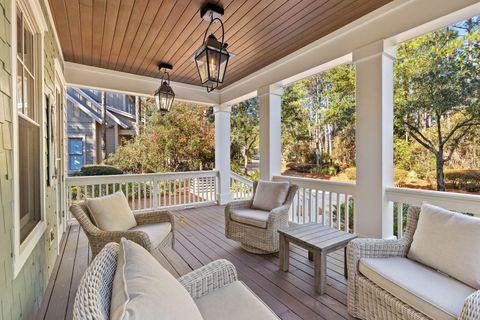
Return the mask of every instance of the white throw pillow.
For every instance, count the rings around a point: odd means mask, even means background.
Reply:
[[[193,299],[187,291],[149,252],[139,245],[122,237],[121,241],[116,272],[114,277],[110,310],[110,319],[117,320],[132,320],[136,319],[147,320],[178,320],[182,319],[197,320],[203,319]]]
[[[276,182],[264,181],[260,180],[257,185],[255,194],[253,199],[252,208],[266,211],[270,211],[275,208],[280,207],[285,201],[289,191],[290,183],[288,182]]]
[[[413,241],[408,254],[408,258],[417,261],[452,277],[476,289],[480,289],[480,219],[462,214],[450,211],[431,205],[425,203],[422,205],[417,227],[413,237]]]
[[[100,229],[106,231],[125,231],[136,226],[137,224],[134,216],[129,206],[128,201],[123,192],[120,191],[113,194],[97,198],[88,198],[86,201],[87,206],[94,224]]]

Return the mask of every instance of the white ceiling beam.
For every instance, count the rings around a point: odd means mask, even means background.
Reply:
[[[476,0],[396,0],[354,21],[349,24],[273,63],[235,82],[220,90],[221,104],[229,104],[241,97],[255,96],[258,88],[270,85],[284,85],[324,70],[326,66],[333,66],[351,61],[351,53],[356,49],[377,41],[388,39],[393,44],[410,39],[467,18],[480,14],[480,3]]]
[[[86,88],[116,92],[133,95],[152,97],[154,93],[160,85],[160,79],[100,68],[69,62],[65,62],[64,67],[65,78],[68,85]],[[215,92],[207,93],[206,88],[198,86],[171,81],[171,86],[175,93],[175,100],[205,105],[218,105],[220,100],[219,97],[219,92]]]

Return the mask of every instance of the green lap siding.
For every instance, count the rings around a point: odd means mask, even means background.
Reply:
[[[12,246],[13,230],[13,190],[14,186],[13,167],[13,130],[12,117],[14,104],[11,98],[12,91],[11,84],[11,74],[12,62],[10,58],[11,50],[11,31],[12,25],[11,8],[16,2],[9,0],[0,0],[0,155],[0,319],[34,319],[37,312],[42,302],[43,295],[57,255],[57,244],[58,234],[51,247],[46,235],[52,230],[57,231],[55,210],[56,206],[56,191],[54,187],[48,187],[45,194],[47,231],[38,243],[17,277],[13,278]],[[44,71],[45,93],[54,96],[55,82],[55,66],[54,59],[60,55],[52,32],[46,32],[44,39],[45,67]],[[45,14],[44,2],[40,0],[47,22],[49,17]],[[48,156],[44,153],[45,165]],[[46,142],[46,135],[43,140]]]

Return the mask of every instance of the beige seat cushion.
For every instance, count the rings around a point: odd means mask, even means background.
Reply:
[[[218,289],[207,295],[200,298],[195,301],[202,315],[205,320],[260,320],[279,319],[253,292],[240,281],[236,281],[228,286]]]
[[[152,224],[143,225],[139,225],[129,230],[134,231],[142,231],[148,234],[151,243],[153,248],[158,247],[168,235],[172,229],[171,225],[169,222]]]
[[[128,202],[123,192],[120,191],[113,194],[97,198],[90,198],[86,199],[86,203],[89,210],[92,221],[99,229],[106,231],[125,231],[136,226],[137,224],[134,216],[128,204]]]
[[[272,182],[259,180],[257,185],[254,197],[253,199],[252,208],[261,210],[270,211],[284,204],[289,190],[290,182]]]
[[[267,228],[267,224],[269,212],[260,210],[253,209],[239,208],[235,208],[231,210],[231,219],[237,222],[261,228]]]
[[[370,280],[394,296],[410,306],[433,319],[439,320],[450,319],[457,319],[461,312],[465,298],[476,290],[454,279],[440,273],[417,262],[405,258],[393,257],[394,258],[374,259],[361,259],[359,266],[359,271]]]
[[[120,320],[131,320],[135,319],[150,320],[177,320],[182,319],[201,320],[202,317],[193,299],[182,285],[166,270],[157,262],[150,253],[136,243],[123,238],[121,241],[117,267],[113,283],[111,305],[111,319]]]
[[[480,290],[480,218],[477,218],[453,212],[428,204],[423,204],[421,210],[418,223],[408,255],[409,258],[433,268],[459,280],[472,287]]]

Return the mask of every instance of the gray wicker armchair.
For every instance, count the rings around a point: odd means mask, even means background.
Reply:
[[[173,248],[174,244],[174,236],[175,224],[174,217],[169,211],[156,211],[138,214],[135,214],[135,219],[137,223],[137,227],[126,231],[104,231],[95,226],[90,217],[89,209],[84,201],[70,207],[70,211],[80,224],[88,237],[92,253],[92,258],[96,256],[101,249],[109,242],[114,242],[119,243],[121,238],[123,237],[138,243],[150,252],[163,247],[169,247]],[[147,230],[142,230],[144,226],[163,223],[167,222],[171,224],[171,231],[160,241],[155,241]]]
[[[406,257],[410,248],[417,225],[420,213],[420,208],[416,207],[410,207],[408,212],[407,229],[403,237],[398,240],[366,239],[356,239],[350,242],[347,248],[348,279],[347,294],[348,311],[353,316],[360,319],[411,320],[429,320],[430,318],[404,302],[382,288],[362,274],[359,270],[359,263],[362,258],[381,258]],[[460,315],[457,319],[464,320],[480,320],[480,289],[466,298]]]
[[[278,230],[284,228],[288,228],[289,211],[294,198],[298,189],[298,185],[291,184],[285,201],[283,205],[268,212],[268,216],[265,227],[248,223],[242,222],[232,219],[232,212],[236,209],[244,209],[251,208],[255,194],[258,182],[253,182],[253,194],[252,199],[248,200],[234,201],[228,204],[225,208],[225,234],[227,238],[241,242],[241,247],[245,250],[253,253],[262,254],[274,253],[279,251],[279,237]]]

